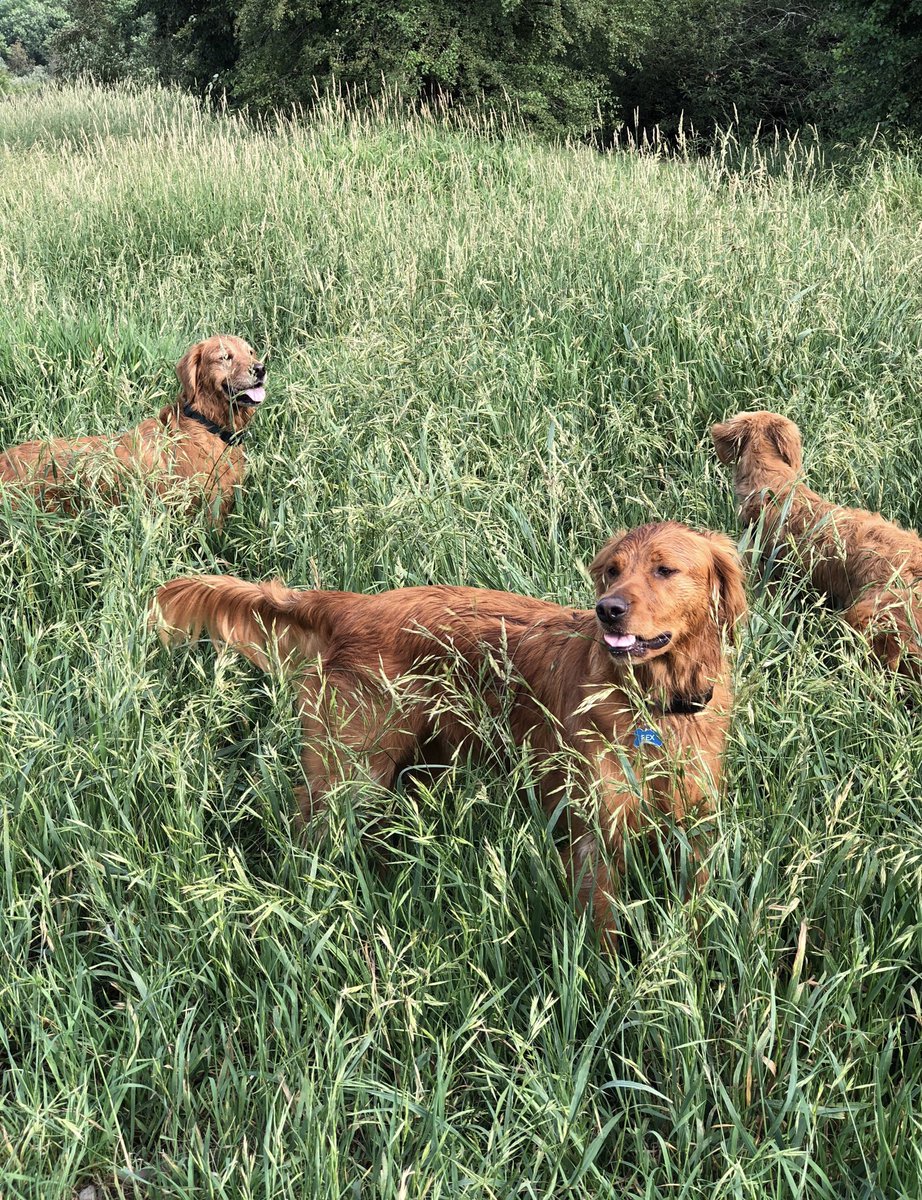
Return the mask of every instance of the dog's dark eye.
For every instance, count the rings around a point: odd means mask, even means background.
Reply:
[[[668,578],[678,573],[678,569],[662,565],[655,568],[654,573],[658,578]]]
[[[611,566],[607,568],[605,573],[606,577],[610,580],[614,579],[618,576],[619,572],[619,568],[616,566]]]

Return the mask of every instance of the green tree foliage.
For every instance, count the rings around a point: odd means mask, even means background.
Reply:
[[[138,0],[67,0],[68,20],[56,33],[52,46],[54,63],[61,74],[73,76],[86,72],[103,82],[121,78],[152,78],[158,73],[155,65],[151,18],[141,11]]]
[[[1,0],[0,5],[0,44],[10,49],[3,54],[10,63],[9,55],[14,53],[17,62],[45,64],[48,60],[49,44],[55,32],[67,20],[67,6],[60,0]]]
[[[333,83],[374,95],[386,86],[412,99],[442,93],[462,102],[483,98],[494,106],[512,102],[530,124],[547,131],[572,132],[598,123],[599,109],[608,106],[607,75],[610,58],[626,52],[637,25],[630,2],[613,7],[602,0],[553,0],[537,5],[528,0],[337,0],[322,4],[304,0],[267,6],[262,0],[232,0],[230,6],[217,0],[212,5],[175,5],[165,0],[142,0],[147,11],[155,13],[158,40],[171,39],[174,77],[220,84],[240,100],[264,108],[309,102],[316,91]]]
[[[236,32],[240,6],[239,0],[176,0],[135,0],[137,11],[149,21],[150,58],[161,76],[199,90],[217,85],[228,92],[234,91],[233,78],[235,68],[241,69],[258,47],[240,45]],[[283,104],[285,100],[280,92],[268,100],[268,106]]]
[[[386,87],[411,101],[445,95],[462,104],[484,100],[493,107],[512,106],[533,127],[547,133],[581,136],[589,129],[614,131],[619,125],[674,134],[683,122],[705,134],[734,120],[745,130],[812,123],[835,135],[862,133],[880,123],[922,129],[922,0],[666,0],[654,7],[631,0],[356,0],[176,0],[54,0],[66,6],[69,20],[54,38],[56,59],[63,74],[87,70],[103,79],[147,73],[198,90],[221,90],[233,101],[264,110],[311,102],[318,92],[335,85],[372,97]],[[12,10],[28,12],[39,0],[2,0]]]
[[[611,79],[612,92],[619,97],[625,124],[647,130],[656,125],[665,133],[674,133],[681,121],[709,133],[715,125],[738,121],[745,127],[791,125],[819,121],[828,104],[826,90],[833,60],[825,49],[824,11],[830,6],[822,0],[799,0],[789,3],[761,0],[672,0],[660,9],[657,26],[644,48],[636,67],[629,66]]]
[[[922,0],[790,0],[673,0],[658,10],[657,29],[641,53],[638,65],[615,73],[610,82],[612,93],[619,97],[625,122],[674,132],[681,118],[707,132],[716,124],[738,120],[743,127],[816,124],[832,135],[857,135],[878,125],[922,130]]]
[[[900,125],[922,131],[922,0],[842,0],[836,7],[834,60],[835,64],[834,102],[843,125],[851,129],[864,129],[877,124],[885,126]]]

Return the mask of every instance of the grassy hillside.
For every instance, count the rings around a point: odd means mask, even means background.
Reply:
[[[919,383],[922,364],[922,181],[917,160],[880,153],[838,178],[797,145],[728,165],[589,152],[329,111],[315,123],[255,131],[168,93],[71,90],[0,100],[0,442],[126,428],[175,394],[174,363],[187,344],[212,331],[238,332],[269,353],[270,398],[252,426],[249,486],[222,535],[137,498],[118,512],[91,506],[74,519],[0,508],[0,1193],[57,1200],[92,1182],[105,1194],[179,1198],[489,1198],[918,1197],[922,1172],[922,734],[918,697],[874,672],[858,642],[793,583],[766,597],[753,585],[753,615],[738,658],[739,701],[708,889],[686,906],[657,855],[631,873],[621,900],[625,952],[617,962],[602,958],[565,893],[543,818],[510,776],[460,767],[406,795],[342,794],[332,839],[312,846],[291,829],[299,734],[286,688],[206,646],[168,658],[144,628],[152,588],[195,568],[359,590],[430,581],[494,586],[577,604],[591,597],[584,565],[610,530],[663,516],[735,531],[729,484],[710,451],[708,423],[743,407],[776,407],[803,425],[808,472],[817,487],[922,527]]]

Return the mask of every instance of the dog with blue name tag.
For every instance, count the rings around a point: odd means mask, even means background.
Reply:
[[[590,567],[598,595],[594,609],[575,609],[508,593],[465,587],[411,587],[373,595],[303,590],[218,576],[177,578],[160,589],[156,601],[164,642],[206,633],[267,670],[283,669],[295,679],[304,738],[302,761],[306,785],[298,793],[304,821],[322,819],[330,789],[348,779],[392,787],[405,767],[472,757],[496,762],[498,728],[530,753],[546,810],[556,818],[565,868],[580,902],[591,908],[593,920],[610,948],[616,939],[612,898],[631,832],[650,834],[669,821],[694,823],[714,810],[731,703],[728,643],[746,610],[742,571],[735,548],[726,536],[665,522],[642,526],[609,541]],[[699,882],[703,848],[692,836]]]

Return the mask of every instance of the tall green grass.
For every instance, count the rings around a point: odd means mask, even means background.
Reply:
[[[570,902],[543,818],[513,775],[461,767],[391,796],[347,790],[327,842],[312,846],[291,827],[299,732],[285,687],[206,647],[166,657],[144,627],[148,597],[163,579],[198,568],[360,591],[430,581],[494,586],[578,604],[591,596],[584,565],[610,530],[663,516],[734,531],[730,486],[709,448],[708,423],[745,406],[776,407],[803,425],[809,475],[818,488],[922,527],[919,383],[922,364],[922,179],[916,157],[879,152],[837,175],[797,143],[700,160],[543,147],[513,134],[327,108],[314,119],[253,128],[172,92],[75,88],[0,99],[0,440],[124,429],[176,391],[172,366],[189,342],[222,329],[244,335],[269,356],[270,398],[252,426],[248,487],[222,535],[135,496],[120,511],[91,506],[72,519],[4,505],[0,514],[0,1194],[58,1200],[92,1183],[100,1195],[183,1198],[426,1197],[834,1198],[919,1196],[922,1094],[922,744],[918,696],[875,672],[860,644],[792,580],[768,596],[757,587],[737,667],[739,697],[708,888],[686,905],[664,850],[631,872],[620,900],[624,953],[606,961]]]

